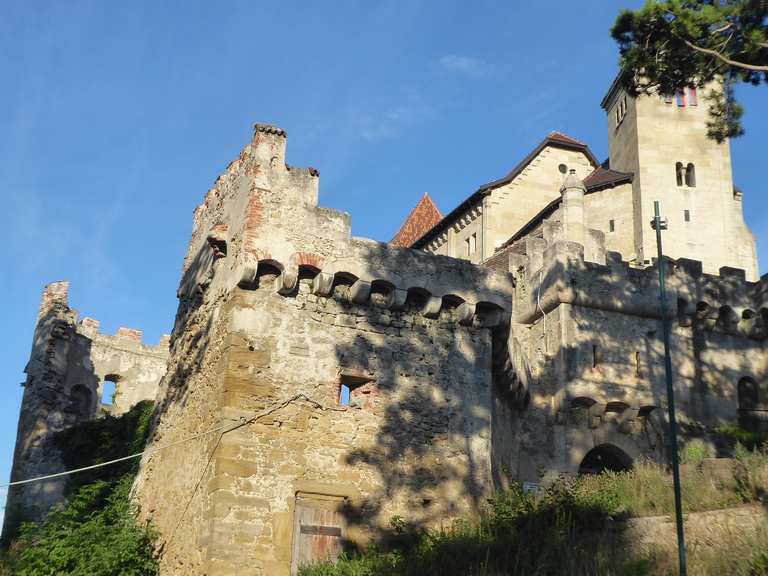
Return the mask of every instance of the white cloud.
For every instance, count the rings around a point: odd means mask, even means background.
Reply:
[[[441,57],[438,62],[441,68],[447,71],[459,73],[478,78],[492,75],[496,70],[494,65],[479,58],[452,54]]]
[[[409,129],[419,124],[434,115],[435,111],[433,107],[420,101],[418,97],[411,95],[405,103],[389,106],[383,106],[379,109],[373,108],[366,110],[357,110],[352,112],[350,116],[350,122],[353,130],[359,137],[369,142],[373,142],[397,137]]]

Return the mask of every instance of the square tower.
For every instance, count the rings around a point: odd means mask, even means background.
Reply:
[[[645,95],[634,98],[625,91],[619,75],[600,104],[607,113],[610,169],[633,173],[633,229],[635,250],[634,259],[637,264],[649,263],[657,254],[655,235],[649,224],[653,216],[653,205],[656,200],[661,202],[662,215],[668,219],[669,227],[664,236],[664,253],[673,258],[688,258],[702,261],[704,272],[717,273],[720,267],[727,266],[744,269],[748,280],[757,280],[758,274],[755,241],[743,218],[741,193],[733,184],[729,141],[718,143],[707,137],[707,121],[709,117],[709,105],[702,90],[689,88],[673,96]]]

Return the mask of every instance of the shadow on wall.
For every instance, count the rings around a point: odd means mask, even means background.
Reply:
[[[578,261],[574,253],[566,264],[548,259],[543,277],[535,272],[526,280],[527,297],[538,307],[537,297],[546,298],[546,288],[537,294],[538,286],[554,286],[576,305],[569,307],[567,316],[558,316],[556,307],[546,316],[553,334],[544,337],[542,317],[521,327],[531,335],[526,345],[531,356],[537,358],[541,381],[540,394],[564,398],[558,415],[542,402],[520,415],[521,420],[536,418],[535,411],[543,411],[546,417],[539,417],[539,436],[545,438],[543,428],[553,423],[564,425],[574,460],[568,464],[573,473],[590,450],[604,443],[627,453],[633,459],[641,455],[663,458],[667,425],[665,372],[662,323],[658,316],[658,269],[635,270],[624,265],[604,266]],[[767,313],[751,311],[756,286],[749,286],[739,277],[706,278],[693,274],[683,281],[676,306],[672,306],[672,354],[678,418],[683,436],[707,436],[722,456],[731,448],[715,433],[718,425],[735,423],[740,412],[738,382],[762,380],[765,367],[761,358]],[[549,457],[540,455],[540,445],[520,449],[541,467]],[[669,271],[685,274],[689,265],[665,259]],[[673,277],[668,286],[669,299],[675,299],[677,278]],[[729,301],[745,309],[740,315],[730,306],[714,304]],[[561,334],[567,333],[563,349]]]

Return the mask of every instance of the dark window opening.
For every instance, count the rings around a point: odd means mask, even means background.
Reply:
[[[565,174],[568,172],[568,168],[566,164],[562,163],[560,165],[559,163],[558,169],[561,174]]]
[[[691,187],[695,187],[696,185],[695,167],[693,163],[689,163],[686,168],[685,173],[685,182],[686,186]]]
[[[640,376],[641,374],[641,354],[638,350],[636,353],[635,351],[635,372],[636,376]]]
[[[610,232],[614,232],[615,230],[615,222],[612,218],[610,221],[609,219],[609,230]]]
[[[75,414],[79,418],[88,418],[91,414],[91,408],[92,394],[90,390],[84,386],[80,385],[74,385],[71,391],[69,402],[69,411]]]
[[[689,222],[691,221],[690,214],[690,210],[686,209],[685,211],[684,209],[684,220],[685,222]]]
[[[676,180],[677,186],[682,186],[683,184],[684,172],[683,165],[681,162],[677,162],[675,166]]]
[[[595,368],[597,367],[599,363],[598,350],[598,346],[595,344],[593,344],[592,349],[592,367]]]
[[[754,379],[746,377],[740,380],[738,384],[738,402],[740,410],[753,410],[757,409],[759,402],[758,386]]]

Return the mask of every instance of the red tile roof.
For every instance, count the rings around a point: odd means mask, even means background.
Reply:
[[[406,219],[397,233],[390,242],[390,245],[398,247],[410,247],[417,240],[437,224],[442,218],[442,214],[427,193],[425,193]]]
[[[558,131],[553,131],[548,134],[547,139],[564,143],[569,144],[580,146],[587,146],[585,143],[569,136]]]
[[[621,172],[599,166],[583,180],[588,192],[608,187],[612,187],[624,183],[631,182],[633,174]]]

